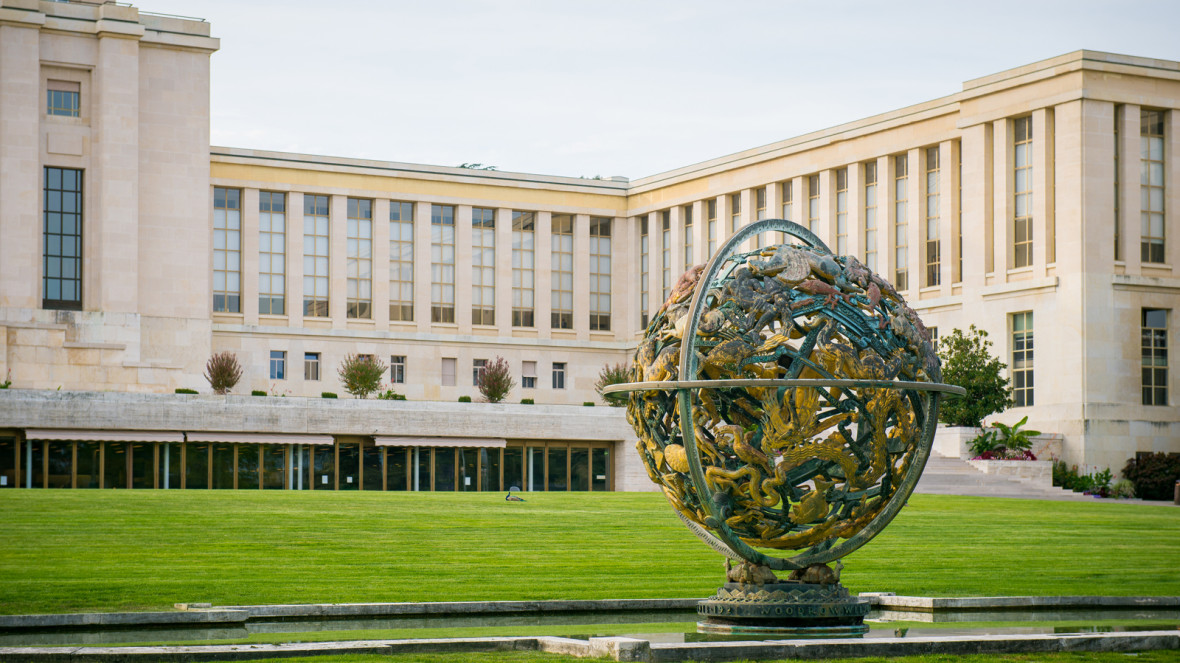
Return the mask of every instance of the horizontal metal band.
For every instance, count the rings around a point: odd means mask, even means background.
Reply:
[[[654,381],[616,384],[603,389],[604,394],[659,390],[674,390],[710,388],[751,387],[841,387],[864,388],[889,388],[938,392],[962,396],[966,394],[965,388],[949,384],[911,381],[837,379],[725,379],[715,380]]]

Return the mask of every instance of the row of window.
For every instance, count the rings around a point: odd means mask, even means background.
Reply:
[[[1168,406],[1168,363],[1167,348],[1168,326],[1168,309],[1142,308],[1141,313],[1141,384],[1143,405]],[[1013,404],[1017,407],[1034,406],[1034,320],[1032,311],[1015,313],[1010,316],[1011,342],[1010,370]]]
[[[384,446],[368,441],[316,445],[196,443],[28,441],[22,446],[11,438],[0,438],[0,488],[191,489],[442,491],[611,491],[610,447],[603,443],[536,442],[525,446],[489,447],[420,447]]]
[[[241,313],[241,189],[214,187],[214,218],[213,311]],[[330,211],[329,196],[307,194],[303,195],[303,314],[308,317],[329,317]],[[281,315],[285,313],[286,202],[284,193],[262,191],[259,200],[259,313]],[[347,318],[372,319],[373,201],[369,199],[348,198],[346,224]],[[414,321],[415,204],[391,200],[389,224],[389,316],[392,321]],[[455,205],[430,205],[430,322],[455,323],[456,227]],[[472,325],[496,325],[496,209],[473,207],[470,230]],[[538,213],[530,211],[511,211],[512,327],[535,327],[535,236]],[[574,214],[552,214],[550,224],[552,277],[551,296],[551,328],[572,330],[574,317]],[[589,329],[609,332],[611,308],[611,218],[589,218]]]
[[[1142,110],[1139,124],[1141,136],[1141,261],[1148,264],[1165,262],[1165,217],[1164,110]],[[1033,213],[1033,124],[1031,115],[1011,120],[1012,173],[1011,268],[1021,268],[1033,265],[1034,234]],[[835,170],[835,222],[832,231],[836,253],[848,254],[848,168],[859,168],[863,208],[861,216],[864,243],[862,259],[870,269],[878,270],[878,162],[873,160]],[[920,221],[923,241],[921,263],[925,267],[921,287],[941,285],[943,254],[940,232],[942,158],[938,145],[921,149],[923,193]],[[911,288],[909,269],[909,154],[900,154],[889,157],[892,168],[893,222],[891,241],[894,267],[892,277],[895,287],[902,292]],[[752,220],[767,219],[767,190],[776,186],[781,200],[781,218],[798,222],[814,233],[819,234],[821,183],[818,173],[800,177],[806,202],[801,217],[794,210],[794,179],[752,189],[755,208]],[[704,201],[709,255],[717,248],[718,200],[728,201],[731,235],[740,228],[743,194],[737,193]],[[640,269],[641,315],[645,327],[653,303],[648,299],[649,251],[647,217],[641,217]],[[663,299],[653,304],[658,305],[668,296],[673,273],[670,246],[670,209],[658,212],[661,222]],[[684,260],[675,268],[686,269],[692,265],[693,205],[683,206]],[[962,220],[962,172],[961,149],[954,150],[959,155],[955,173],[958,203],[954,212],[956,220]],[[961,224],[956,239],[956,260],[952,277],[955,283],[961,280],[962,240]],[[1115,254],[1118,259],[1118,152],[1116,148],[1116,195]],[[1117,111],[1115,141],[1117,145]]]
[[[271,350],[269,357],[269,379],[274,380],[288,380],[287,351]],[[321,377],[321,352],[304,352],[304,381],[319,381]],[[390,384],[405,384],[407,375],[405,355],[392,355],[388,366]],[[522,361],[520,386],[525,389],[536,389],[537,377],[537,361]],[[442,386],[456,386],[457,358],[442,358],[440,372]],[[566,389],[567,362],[551,362],[551,384],[553,389]],[[488,361],[487,359],[474,359],[472,367],[473,386],[477,386]],[[360,355],[364,357],[372,355]]]

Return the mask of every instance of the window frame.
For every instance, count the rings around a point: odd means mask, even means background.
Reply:
[[[611,327],[611,309],[612,267],[613,263],[612,254],[613,243],[611,237],[612,221],[611,217],[590,217],[590,248],[589,325],[590,331],[609,331]]]
[[[414,265],[415,237],[415,204],[407,201],[390,201],[389,238],[389,316],[391,322],[414,322],[414,295],[415,273]],[[409,259],[403,259],[408,255]]]
[[[269,380],[286,380],[286,366],[287,352],[279,350],[271,350],[269,360]]]
[[[925,249],[924,253],[925,271],[925,287],[941,286],[941,255],[940,234],[941,192],[940,183],[941,171],[940,146],[926,147],[925,156]]]
[[[894,251],[894,275],[893,284],[896,290],[905,291],[909,289],[908,254],[908,202],[908,154],[893,155],[894,163],[894,175],[893,179],[894,197],[893,245]]]
[[[330,318],[330,270],[331,238],[331,197],[327,195],[311,194],[304,194],[303,239],[304,243],[303,298],[303,316],[309,318]],[[308,237],[312,238],[311,247],[313,252],[308,254]],[[309,272],[308,268],[309,264],[314,268]]]
[[[42,169],[43,184],[42,191],[42,227],[41,232],[42,254],[41,289],[41,308],[49,310],[82,310],[84,290],[83,270],[85,265],[84,223],[85,217],[84,170],[44,165]],[[60,295],[68,281],[76,292],[76,298],[49,298],[53,281],[57,281],[57,291]],[[71,172],[76,184],[76,189],[65,189],[65,172]],[[76,255],[65,255],[66,238],[72,239]],[[71,218],[76,232],[64,233],[67,218]],[[52,193],[57,193],[60,209],[51,209]],[[69,211],[65,203],[65,195],[72,195],[74,211]],[[58,188],[50,188],[52,180],[51,171],[57,171]],[[73,276],[65,277],[67,261],[73,265]],[[53,214],[58,215],[56,232],[51,232]],[[52,266],[55,259],[59,261],[57,265],[57,276],[51,276]],[[55,243],[53,239],[56,235],[57,253],[50,252]]]
[[[453,324],[455,320],[456,221],[455,217],[456,207],[452,205],[431,204],[431,324]]]
[[[551,371],[552,379],[552,389],[566,389],[566,382],[567,362],[553,362]]]
[[[1011,344],[1010,357],[1010,374],[1012,382],[1012,398],[1014,407],[1031,407],[1035,405],[1034,356],[1034,322],[1033,311],[1023,311],[1010,314],[1009,319]]]
[[[1141,404],[1145,406],[1169,406],[1169,377],[1167,350],[1169,309],[1143,307],[1141,311]],[[1163,326],[1149,325],[1149,318],[1154,314],[1161,314]]]
[[[471,313],[473,325],[495,325],[495,219],[496,213],[494,208],[472,207],[471,244],[472,266],[472,292]],[[484,260],[489,257],[490,263]]]
[[[1033,183],[1034,173],[1033,128],[1032,117],[1030,115],[1012,119],[1012,161],[1013,165],[1012,196],[1012,269],[1018,269],[1032,266],[1034,260]]]
[[[874,160],[863,163],[863,203],[864,245],[863,255],[865,265],[873,272],[877,271],[878,246],[877,248],[879,227],[878,220],[878,198],[879,194],[878,177],[878,163]]]
[[[322,353],[318,352],[308,352],[304,351],[304,381],[320,381],[322,373],[321,369],[322,365]]]
[[[286,315],[286,248],[288,225],[286,215],[286,196],[285,192],[259,191],[259,276],[258,303],[260,315]],[[276,218],[281,221],[281,229],[276,232],[275,227]],[[276,244],[281,248],[281,252],[274,251]]]
[[[406,355],[391,355],[389,368],[391,384],[405,384]]]
[[[573,330],[574,308],[573,290],[574,276],[574,253],[575,217],[571,214],[552,214],[550,220],[551,278],[551,329]]]
[[[1148,203],[1141,211],[1141,222],[1140,263],[1145,264],[1166,264],[1167,192],[1167,169],[1166,162],[1167,150],[1165,110],[1140,109],[1140,197]],[[1153,226],[1158,228],[1158,234],[1153,230]],[[1158,152],[1158,159],[1152,156]],[[1153,128],[1158,126],[1158,134]],[[1158,198],[1158,204],[1152,202]],[[1158,177],[1153,176],[1158,171]]]
[[[537,212],[522,210],[512,210],[512,217],[512,327],[535,328],[535,266]]]

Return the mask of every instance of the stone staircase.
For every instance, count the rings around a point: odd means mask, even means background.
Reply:
[[[915,489],[915,493],[999,497],[1007,497],[1031,499],[1094,501],[1092,497],[1055,487],[1046,488],[1015,478],[983,473],[962,459],[946,457],[932,451],[921,478]]]

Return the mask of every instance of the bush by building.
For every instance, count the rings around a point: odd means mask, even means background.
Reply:
[[[1004,410],[1009,406],[1011,393],[1008,380],[1003,374],[1006,365],[990,353],[992,344],[987,338],[987,332],[971,325],[966,334],[956,328],[949,335],[939,339],[938,350],[942,364],[942,382],[963,387],[967,392],[965,396],[944,398],[939,405],[938,417],[941,422],[954,426],[979,427],[985,417]]]
[[[242,369],[235,354],[225,351],[211,356],[206,365],[206,370],[204,376],[211,386],[216,394],[226,394],[237,384],[242,375]]]

